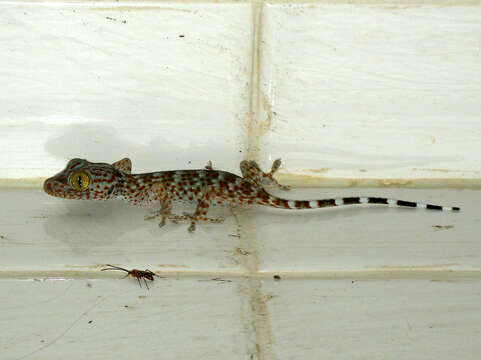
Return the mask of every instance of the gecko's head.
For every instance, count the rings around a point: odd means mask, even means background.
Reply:
[[[106,200],[112,197],[119,180],[122,175],[120,171],[116,169],[111,165],[106,163],[92,163],[86,160],[77,158],[69,161],[65,169],[54,176],[47,179],[44,183],[43,189],[47,194],[58,197],[73,199],[85,199]]]

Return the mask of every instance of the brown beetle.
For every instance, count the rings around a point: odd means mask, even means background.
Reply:
[[[109,264],[105,264],[110,267],[101,269],[101,271],[110,270],[118,270],[127,272],[127,275],[123,278],[130,276],[137,278],[140,287],[142,287],[141,284],[140,279],[143,278],[145,284],[148,290],[149,288],[146,281],[146,279],[147,279],[151,281],[154,281],[154,276],[158,276],[153,272],[147,269],[143,271],[141,270],[135,269],[129,270],[116,266]]]

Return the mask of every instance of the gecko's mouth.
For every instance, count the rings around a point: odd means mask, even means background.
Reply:
[[[43,188],[46,193],[52,196],[59,196],[57,192],[61,189],[67,185],[67,180],[65,176],[61,175],[56,175],[52,177],[47,179],[46,179],[43,185]]]

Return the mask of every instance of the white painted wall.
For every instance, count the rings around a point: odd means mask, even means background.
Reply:
[[[372,1],[251,2],[67,1],[0,1],[0,359],[57,359],[84,354],[90,359],[400,359],[478,359],[480,347],[481,201],[481,3],[466,1],[454,4],[443,1],[392,2]],[[59,171],[72,156],[110,163],[126,156],[133,160],[134,172],[202,167],[211,159],[216,167],[237,173],[240,160],[253,156],[266,170],[277,157],[284,159],[280,179],[297,186],[351,186],[347,189],[300,189],[282,194],[290,198],[322,198],[365,194],[462,207],[459,213],[365,206],[297,213],[268,209],[243,211],[213,210],[227,217],[224,224],[199,225],[195,234],[188,234],[186,225],[169,224],[163,228],[142,219],[146,212],[117,201],[98,203],[49,198],[40,188],[43,179]],[[135,279],[121,279],[122,273],[98,271],[107,263],[156,271],[161,277],[140,290]],[[390,184],[415,187],[453,187],[442,189],[382,189]],[[375,184],[375,189],[351,188]]]

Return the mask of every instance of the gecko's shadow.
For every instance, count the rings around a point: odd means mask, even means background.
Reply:
[[[239,163],[243,154],[237,150],[219,148],[218,144],[211,143],[181,147],[163,137],[156,136],[147,144],[134,143],[127,140],[113,127],[104,125],[100,122],[90,122],[65,125],[52,125],[60,128],[61,135],[48,141],[46,145],[46,150],[55,156],[64,159],[66,164],[69,159],[77,157],[87,159],[94,162],[106,162],[111,163],[127,156],[133,160],[133,172],[145,172],[184,168],[203,168],[209,159],[205,159],[206,154],[216,155],[216,160],[221,162],[225,160],[227,155],[232,158],[233,152],[237,154]],[[138,208],[119,201],[100,202],[59,199],[55,199],[62,208],[61,214],[50,214],[45,224],[45,231],[52,237],[68,244],[75,252],[84,253],[93,248],[115,242],[124,234],[139,228],[144,228],[156,237],[162,236],[164,232],[156,226],[156,221],[148,222],[143,221],[143,217],[148,213],[146,209]],[[230,160],[224,162],[229,163],[229,171],[239,172],[238,167]],[[176,138],[175,129],[169,134],[169,138]],[[46,176],[50,176],[63,169],[59,168]],[[158,164],[153,169],[151,164]],[[185,162],[179,162],[181,158]],[[182,135],[179,130],[178,136]]]
[[[45,224],[45,231],[49,236],[69,245],[73,253],[84,254],[92,251],[92,249],[115,243],[124,234],[135,230],[145,224],[142,217],[144,212],[117,201],[107,202],[94,202],[58,199],[64,203],[59,205],[60,214],[49,214],[48,218]]]
[[[175,128],[167,137],[155,136],[146,144],[130,142],[113,127],[93,122],[86,124],[73,124],[66,126],[62,126],[63,130],[62,135],[48,141],[46,145],[46,151],[65,160],[65,164],[72,158],[84,158],[93,162],[106,162],[111,163],[128,156],[132,160],[134,173],[184,168],[198,169],[204,167],[208,160],[214,160],[214,168],[220,161],[223,170],[240,173],[238,165],[243,157],[242,150],[235,149],[235,144],[228,148],[227,144],[223,147],[217,143],[209,142],[188,145],[181,147],[173,141],[167,139],[176,139],[177,134],[181,140],[183,133],[175,134]],[[234,155],[235,161],[231,160]]]

